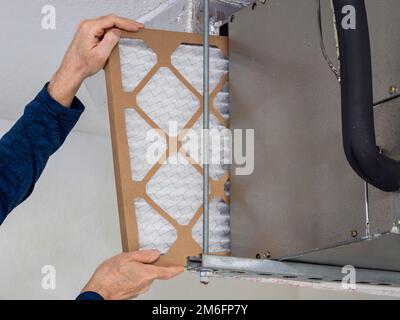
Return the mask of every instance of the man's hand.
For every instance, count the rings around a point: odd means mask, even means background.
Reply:
[[[93,75],[103,68],[113,49],[120,39],[121,34],[121,30],[132,31],[137,31],[144,27],[143,24],[113,15],[111,15],[92,20],[86,20],[82,21],[58,71],[55,74],[48,87],[49,93],[54,99],[64,106],[69,107],[72,101],[83,81],[88,77]]]
[[[106,300],[125,300],[134,298],[143,293],[147,292],[152,282],[157,279],[166,280],[173,278],[183,272],[184,268],[179,266],[173,267],[159,267],[152,265],[160,256],[159,250],[146,250],[136,252],[124,253],[114,257],[100,265],[89,282],[81,292],[86,292],[90,291],[98,293]]]

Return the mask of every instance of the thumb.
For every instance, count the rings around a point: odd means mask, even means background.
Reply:
[[[121,36],[121,30],[116,28],[112,28],[114,29],[109,30],[104,36],[101,42],[97,45],[96,50],[98,50],[100,54],[104,59],[108,59],[112,51],[116,45],[119,41]]]
[[[143,250],[141,251],[131,252],[127,253],[127,258],[130,260],[142,263],[149,264],[154,263],[160,256],[160,252],[157,250]]]
[[[154,280],[155,279],[164,280],[168,280],[177,276],[183,272],[185,270],[183,266],[179,266],[161,267],[150,265],[152,266],[148,266],[152,272]]]

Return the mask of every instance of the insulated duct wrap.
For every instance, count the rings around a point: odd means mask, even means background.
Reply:
[[[119,202],[124,244],[126,250],[153,248],[159,249],[164,255],[160,264],[179,263],[184,264],[187,256],[200,254],[202,242],[202,192],[201,139],[202,117],[202,54],[201,37],[183,33],[149,30],[144,30],[136,34],[130,34],[122,39],[107,68],[107,82],[110,100],[114,102],[110,109],[111,122],[116,124],[113,135],[114,149],[120,160],[116,160],[117,182],[122,179]],[[225,190],[229,177],[229,167],[225,165],[230,155],[230,137],[228,133],[229,109],[227,39],[222,37],[212,37],[214,44],[210,51],[211,120],[210,127],[221,137],[218,147],[210,150],[212,158],[220,161],[210,165],[211,196],[210,201],[210,252],[227,254],[230,250],[229,195]],[[117,95],[111,92],[114,85],[121,91]],[[132,214],[134,218],[131,226],[127,222]],[[120,79],[119,87],[112,79]],[[120,134],[125,138],[116,142]],[[118,120],[112,115],[118,111]],[[120,162],[123,153],[125,165]],[[115,69],[118,62],[119,74]],[[156,152],[151,148],[156,145]],[[117,148],[120,143],[125,146]],[[124,232],[128,233],[124,239]],[[129,177],[124,175],[129,172]]]
[[[210,30],[211,34],[219,34],[219,27],[228,22],[229,18],[235,13],[240,10],[254,3],[254,0],[209,0],[210,24]],[[204,2],[203,0],[187,0],[187,4],[185,7],[186,9],[184,15],[187,16],[187,20],[186,31],[188,32],[203,33],[203,24]]]
[[[180,31],[192,33],[202,33],[204,29],[203,26],[204,0],[167,0],[155,10],[140,18],[139,21],[145,23],[148,27],[165,30],[176,31]],[[219,28],[224,24],[228,22],[231,16],[240,10],[254,3],[254,0],[209,0],[209,10],[210,34],[219,35]]]
[[[394,160],[381,153],[376,144],[373,107],[373,87],[370,38],[367,13],[364,0],[334,0],[333,2],[336,19],[340,52],[341,93],[342,99],[342,119],[343,143],[346,156],[349,163],[355,172],[366,182],[384,191],[391,192],[400,190],[400,162]],[[345,26],[345,22],[351,25]]]

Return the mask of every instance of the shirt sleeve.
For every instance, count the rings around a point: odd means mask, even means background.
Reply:
[[[0,140],[0,226],[11,211],[26,199],[32,192],[37,181],[41,175],[51,155],[55,153],[60,147],[79,119],[84,109],[83,104],[75,97],[70,108],[66,108],[53,99],[53,98],[48,94],[47,83],[33,101],[27,105],[23,115],[8,132]]]
[[[76,299],[77,300],[86,300],[101,301],[105,299],[99,294],[98,293],[89,291],[90,292],[84,292],[79,295]]]

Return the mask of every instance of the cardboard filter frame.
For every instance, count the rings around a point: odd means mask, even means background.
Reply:
[[[192,229],[196,223],[202,216],[203,206],[198,209],[188,225],[181,225],[146,194],[146,185],[161,167],[162,163],[158,162],[149,170],[142,181],[133,181],[131,171],[131,163],[126,126],[125,112],[126,108],[133,108],[152,128],[161,130],[157,124],[143,111],[137,103],[137,96],[160,68],[165,67],[169,68],[185,87],[190,90],[199,102],[197,111],[183,129],[190,129],[203,114],[203,97],[177,69],[171,62],[171,57],[181,44],[203,45],[202,35],[156,30],[145,29],[135,33],[123,32],[122,38],[138,39],[144,41],[147,45],[157,56],[157,62],[149,72],[130,93],[123,90],[119,46],[115,47],[105,68],[106,76],[112,143],[122,243],[124,252],[139,250],[139,237],[134,202],[135,198],[142,198],[160,215],[177,230],[177,239],[166,253],[157,261],[157,265],[186,265],[186,257],[201,255],[202,249],[192,236]],[[203,167],[193,160],[182,147],[179,137],[170,137],[165,133],[167,148],[164,158],[165,162],[172,152],[177,152],[186,158],[201,175],[203,174]],[[229,198],[226,194],[224,186],[230,177],[227,170],[223,177],[217,181],[210,178],[210,203],[214,197],[221,198],[229,205]],[[210,94],[210,111],[219,121],[223,125],[228,128],[229,124],[215,108],[214,99],[228,81],[228,74],[226,74]],[[224,55],[228,58],[228,37],[210,36],[210,45],[219,48]],[[226,252],[217,254],[230,254]]]

